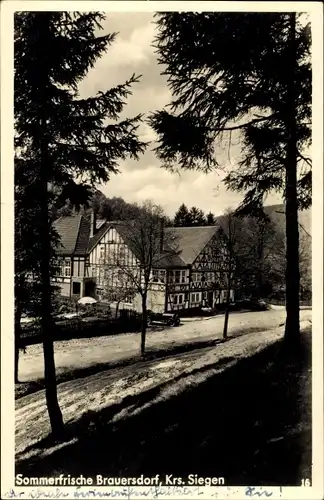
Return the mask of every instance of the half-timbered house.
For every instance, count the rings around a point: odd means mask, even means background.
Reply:
[[[226,249],[218,235],[218,227],[216,226],[196,227],[164,228],[165,245],[161,240],[161,253],[154,263],[152,271],[148,296],[148,308],[158,312],[195,308],[202,305],[214,307],[218,303],[224,302],[227,285],[228,259]],[[56,221],[55,228],[61,238],[61,245],[57,252],[59,272],[55,278],[56,283],[60,286],[62,295],[78,298],[84,296],[92,296],[99,300],[104,300],[107,287],[111,289],[122,287],[129,289],[129,296],[125,295],[125,302],[132,303],[135,309],[140,309],[140,297],[134,291],[132,280],[121,279],[120,263],[136,272],[140,273],[142,263],[127,239],[127,224],[122,222],[100,221],[92,213],[91,217],[83,215],[62,217]],[[173,241],[178,249],[173,253],[171,248],[165,248]]]
[[[218,225],[214,226],[166,228],[166,233],[170,232],[177,243],[179,251],[175,259],[165,263],[163,268],[153,270],[157,280],[163,280],[165,284],[165,310],[170,311],[198,307],[202,305],[212,307],[225,301],[228,278],[228,259],[226,247],[218,234]],[[234,291],[231,289],[231,298],[234,299]]]

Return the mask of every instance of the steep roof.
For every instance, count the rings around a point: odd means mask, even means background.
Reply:
[[[200,253],[210,240],[216,231],[216,225],[208,226],[176,227],[165,228],[166,237],[168,241],[168,235],[170,235],[179,253],[178,255],[186,266],[193,263]]]
[[[93,237],[90,239],[90,221],[85,215],[73,215],[59,218],[54,224],[55,228],[61,237],[61,246],[57,253],[60,255],[85,255],[93,249],[110,227],[114,227],[136,256],[136,248],[133,248],[131,234],[131,227],[128,221],[107,221],[102,223]],[[192,264],[199,254],[215,233],[217,226],[205,226],[201,227],[168,227],[164,229],[164,245],[163,250],[154,263],[154,267],[184,267]]]
[[[80,224],[82,216],[80,214],[75,216],[63,216],[54,222],[54,228],[60,236],[60,244],[56,252],[60,255],[72,255],[75,249],[78,237]]]
[[[80,221],[79,230],[75,247],[74,255],[85,255],[87,252],[88,245],[90,233],[90,223],[89,219],[83,216],[82,216]]]
[[[174,228],[168,227],[164,229],[164,234],[163,249],[160,255],[155,256],[155,260],[153,267],[165,268],[176,267],[185,267],[193,263],[196,258],[215,233],[217,227],[213,226],[206,226],[204,227],[180,227]],[[121,221],[116,223],[112,223],[121,236],[134,254],[136,257],[136,248],[133,248],[131,237],[129,237],[131,230],[129,225]]]
[[[88,243],[87,250],[88,252],[91,251],[100,240],[107,230],[108,230],[111,225],[111,223],[109,222],[105,222],[101,224],[99,228],[96,232],[92,238],[88,239]],[[90,235],[90,231],[89,229],[89,233]]]
[[[60,244],[57,250],[57,254],[63,256],[70,256],[74,255],[79,256],[84,256],[87,252],[90,233],[90,221],[86,216],[78,214],[71,216],[62,216],[54,222],[54,227],[60,237]]]

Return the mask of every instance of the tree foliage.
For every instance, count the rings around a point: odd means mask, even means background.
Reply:
[[[195,226],[199,226],[214,225],[216,221],[216,217],[210,212],[206,215],[203,210],[198,208],[194,206],[189,209],[183,202],[179,208],[176,212],[174,218],[173,223],[175,227],[179,227],[183,226],[186,227]]]
[[[55,185],[57,200],[69,200],[74,206],[87,201],[91,187],[97,182],[107,182],[112,173],[118,173],[118,162],[131,156],[137,160],[144,149],[144,143],[138,140],[137,130],[142,118],[141,115],[118,121],[119,116],[123,109],[133,84],[139,81],[139,77],[133,75],[126,82],[108,90],[98,92],[95,96],[80,99],[78,85],[94,65],[97,59],[103,56],[115,38],[115,34],[95,36],[95,32],[104,18],[101,13],[36,12],[18,13],[15,18],[15,121],[17,161],[17,168],[30,169],[37,161],[37,141],[46,133],[48,149],[47,181]]]
[[[157,13],[157,33],[155,44],[173,97],[167,109],[153,113],[149,122],[158,136],[158,142],[155,152],[164,166],[172,170],[176,168],[208,170],[218,167],[216,153],[225,133],[240,132],[241,154],[236,168],[229,172],[225,179],[227,187],[244,192],[244,199],[239,211],[241,215],[252,213],[256,216],[262,216],[265,196],[274,190],[282,193],[286,207],[286,319],[285,338],[290,344],[299,345],[299,297],[298,208],[308,208],[311,203],[311,161],[306,152],[311,142],[311,95],[310,26],[302,23],[300,15],[294,12],[284,13]]]
[[[154,113],[149,121],[158,135],[156,154],[166,168],[200,169],[205,171],[219,167],[216,153],[225,132],[239,131],[242,144],[241,157],[236,168],[226,177],[225,182],[231,189],[247,191],[243,207],[253,208],[261,206],[265,195],[272,190],[284,191],[287,132],[286,122],[287,112],[283,103],[287,93],[286,87],[287,73],[291,57],[287,49],[289,26],[289,15],[276,13],[188,13],[158,13],[156,20],[158,30],[155,42],[158,52],[159,63],[164,65],[173,98],[167,109]],[[299,167],[298,194],[299,207],[306,208],[311,204],[311,161],[304,151],[311,143],[311,74],[310,51],[310,28],[296,21],[296,63],[295,72],[297,132],[297,152]]]
[[[95,96],[80,97],[78,86],[99,58],[104,55],[115,38],[115,34],[95,35],[105,15],[95,12],[36,12],[28,11],[15,13],[14,38],[15,171],[17,189],[16,194],[17,203],[24,207],[33,195],[30,224],[22,227],[18,235],[22,243],[28,240],[28,232],[33,232],[34,238],[30,255],[36,255],[38,245],[41,252],[38,270],[41,288],[42,327],[44,347],[46,398],[53,435],[62,435],[63,421],[57,400],[52,331],[50,270],[54,247],[51,214],[54,206],[63,206],[69,200],[72,206],[79,206],[88,202],[92,187],[95,183],[108,181],[111,174],[118,173],[118,161],[131,157],[137,159],[145,148],[145,144],[139,140],[137,131],[142,118],[140,114],[131,118],[119,119],[133,86],[140,78],[134,75],[125,82],[113,88],[100,90]],[[25,191],[20,188],[28,183],[28,187]]]
[[[174,226],[179,227],[184,226],[190,226],[191,224],[191,220],[188,208],[184,203],[182,203],[179,208],[176,212],[174,218]]]

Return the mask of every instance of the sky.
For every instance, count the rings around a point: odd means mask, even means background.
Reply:
[[[152,46],[155,30],[152,13],[122,12],[124,13],[107,13],[107,19],[102,23],[103,29],[100,34],[119,32],[115,40],[106,53],[89,72],[79,88],[81,97],[87,97],[126,81],[134,73],[142,76],[139,83],[133,84],[133,95],[129,97],[123,115],[130,117],[140,113],[148,114],[153,111],[162,109],[171,99],[171,94],[167,86],[166,77],[161,75],[163,68],[157,64],[157,57]],[[228,191],[222,182],[223,172],[202,173],[182,170],[181,174],[171,173],[162,168],[150,146],[138,161],[132,160],[121,161],[119,167],[120,173],[112,176],[107,184],[97,187],[108,197],[120,196],[127,202],[142,203],[149,199],[162,206],[168,216],[172,216],[183,202],[189,207],[196,206],[206,212],[210,211],[218,215],[227,209],[236,207],[242,199],[242,194]],[[235,140],[230,149],[227,143],[217,154],[217,160],[222,167],[234,166],[240,151],[239,141]],[[140,138],[146,141],[154,141],[154,133],[147,124],[140,127]],[[266,205],[281,203],[281,197],[275,194],[269,196],[266,201]]]

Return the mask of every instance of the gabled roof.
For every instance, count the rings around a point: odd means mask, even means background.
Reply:
[[[203,226],[199,227],[195,226],[189,227],[175,227],[165,228],[165,231],[167,238],[169,233],[177,248],[179,253],[176,257],[180,257],[185,265],[191,265],[195,260],[216,232],[217,226],[213,225],[214,226]]]
[[[154,268],[162,268],[162,269],[179,267],[187,267],[187,263],[183,260],[179,254],[170,252],[165,252],[159,257],[157,257],[153,265]]]
[[[87,255],[90,232],[90,220],[84,215],[79,214],[71,216],[62,216],[54,222],[54,227],[60,237],[60,244],[57,250],[57,254],[63,256],[82,256]]]
[[[100,240],[107,230],[111,227],[111,223],[109,222],[105,222],[101,224],[100,227],[96,232],[92,238],[88,239],[87,251],[90,252],[96,245]],[[90,228],[90,223],[89,226]]]
[[[97,224],[97,230],[95,234],[89,241],[88,248],[89,253],[101,239],[104,235],[109,229],[109,228],[114,227],[119,233],[125,242],[129,243],[129,241],[127,242],[129,232],[127,228],[130,221],[124,222],[126,221],[102,221],[101,219],[100,224]]]
[[[94,236],[90,239],[90,222],[89,218],[83,215],[75,215],[71,216],[61,217],[54,223],[54,227],[61,237],[61,246],[58,250],[58,255],[86,255],[96,246],[110,227],[114,227],[136,257],[136,248],[133,248],[131,237],[130,221],[106,221],[101,223]],[[154,263],[154,267],[162,267],[166,268],[175,267],[185,267],[193,263],[199,254],[207,244],[215,233],[217,226],[204,226],[200,227],[178,227],[174,228],[168,227],[164,229],[164,243],[163,250]]]
[[[90,234],[90,223],[89,219],[83,216],[81,216],[78,235],[75,247],[74,255],[85,255],[87,252],[88,245]]]
[[[54,228],[60,236],[60,244],[56,252],[60,255],[70,255],[74,254],[75,249],[79,233],[79,229],[81,221],[82,215],[77,215],[75,216],[64,216],[60,218],[54,222]]]

